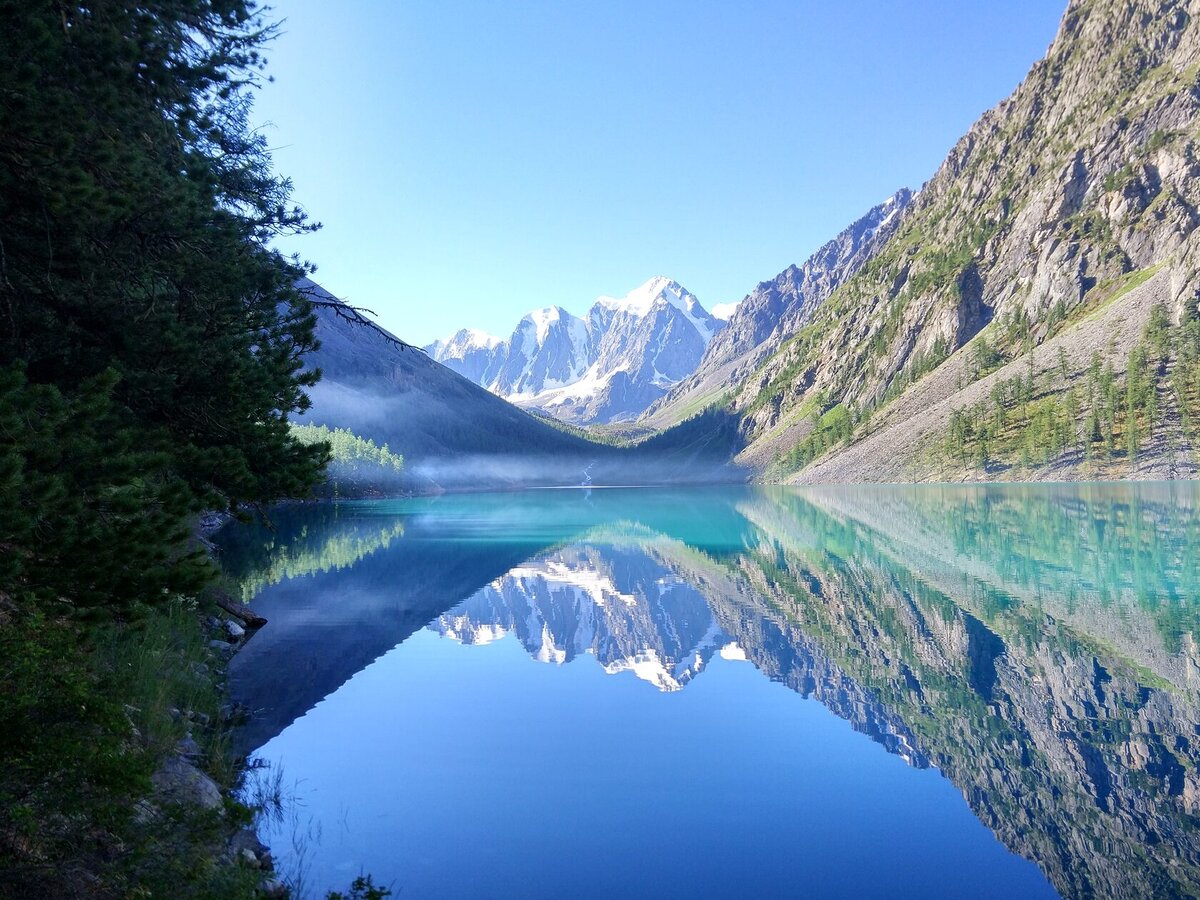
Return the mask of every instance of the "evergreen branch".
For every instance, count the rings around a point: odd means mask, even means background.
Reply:
[[[330,309],[339,317],[354,324],[367,327],[401,350],[414,350],[421,349],[398,338],[388,332],[376,323],[367,318],[364,314],[377,315],[374,311],[364,307],[357,307],[336,299],[326,299],[317,295],[315,291],[300,287],[299,291],[314,307]]]

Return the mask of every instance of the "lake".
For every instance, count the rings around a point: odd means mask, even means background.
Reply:
[[[280,779],[291,799],[263,831],[280,865],[316,897],[365,871],[403,897],[1174,897],[1200,894],[1200,485],[1179,483],[1051,486],[633,489],[558,490],[284,507],[271,513],[271,527],[234,525],[217,536],[224,564],[268,623],[233,659],[231,690],[255,715],[237,738],[260,764],[258,779]]]

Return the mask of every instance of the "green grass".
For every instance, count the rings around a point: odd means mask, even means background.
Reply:
[[[1120,299],[1147,282],[1162,269],[1164,262],[1152,266],[1132,271],[1116,278],[1110,279],[1095,286],[1085,299],[1086,307],[1077,321],[1092,321],[1101,313]]]
[[[228,733],[222,722],[221,660],[211,654],[197,603],[174,598],[128,622],[81,623],[70,618],[0,607],[0,679],[6,698],[0,708],[0,806],[0,896],[69,896],[253,898],[262,873],[217,862],[230,829],[252,822],[255,811],[229,798],[220,812],[161,804],[151,819],[137,814],[140,802],[151,796],[150,776],[188,732],[201,748],[198,765],[227,790],[238,785],[242,766],[229,754]]]

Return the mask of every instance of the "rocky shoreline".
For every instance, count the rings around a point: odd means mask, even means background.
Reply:
[[[249,711],[232,704],[224,704],[215,722],[204,712],[173,708],[168,712],[174,720],[188,722],[188,731],[151,777],[152,793],[138,804],[134,817],[142,824],[152,826],[168,807],[189,808],[220,819],[224,826],[222,839],[210,848],[215,864],[241,867],[262,872],[262,878],[257,887],[259,895],[269,898],[290,897],[289,888],[276,872],[273,857],[268,846],[261,841],[253,824],[245,824],[243,819],[256,813],[236,796],[236,785],[221,786],[205,759],[200,747],[193,736],[192,729],[230,729],[245,721]],[[202,624],[209,636],[210,662],[206,668],[197,667],[196,677],[210,679],[215,687],[223,692],[228,661],[253,634],[232,618],[206,616]],[[239,776],[247,770],[246,759],[230,760]],[[227,800],[242,808],[243,815],[230,815],[227,810]]]
[[[151,776],[152,793],[138,803],[134,816],[140,823],[151,827],[170,807],[192,810],[220,820],[219,839],[208,849],[215,864],[257,871],[263,876],[256,886],[259,897],[284,898],[291,896],[288,886],[276,871],[270,848],[260,839],[253,821],[258,811],[248,806],[237,794],[241,777],[248,769],[246,758],[220,760],[236,776],[222,778],[215,770],[215,760],[206,758],[192,732],[227,731],[245,723],[251,712],[234,703],[224,702],[215,713],[172,707],[167,711],[174,722],[186,722],[187,732]],[[211,591],[211,598],[222,615],[199,612],[201,629],[207,640],[207,662],[192,664],[192,671],[197,679],[207,680],[222,698],[226,693],[225,678],[230,660],[266,621],[218,590]],[[213,556],[217,550],[209,538],[233,518],[226,513],[206,513],[199,518],[193,533],[195,543]],[[232,805],[239,814],[231,815],[226,807]]]

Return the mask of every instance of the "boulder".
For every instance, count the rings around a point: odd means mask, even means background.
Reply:
[[[220,789],[210,777],[180,756],[171,756],[165,761],[160,769],[151,776],[151,781],[157,794],[165,801],[183,805],[192,805],[211,810],[223,810],[223,799]]]

